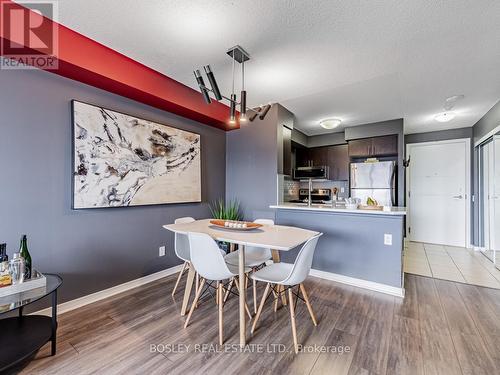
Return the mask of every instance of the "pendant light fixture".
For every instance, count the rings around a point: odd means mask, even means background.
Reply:
[[[234,88],[235,84],[235,55],[233,52],[232,59],[232,88],[231,95],[230,100],[231,98],[230,105],[230,118],[229,123],[233,125],[236,123],[236,97]]]
[[[236,109],[239,105],[239,119],[240,123],[248,120],[252,122],[259,116],[259,119],[263,120],[271,107],[270,104],[253,109],[246,106],[247,93],[245,89],[245,69],[244,65],[246,61],[251,60],[249,55],[241,46],[237,45],[226,52],[232,59],[232,90],[229,98],[222,95],[217,84],[215,77],[210,65],[203,66],[211,87],[209,89],[205,84],[203,78],[199,70],[194,70],[194,74],[204,100],[209,105],[212,100],[209,94],[211,91],[217,101],[224,99],[228,101],[230,109],[229,114],[229,124],[236,125]],[[241,84],[240,101],[238,102],[235,92],[235,68],[236,62],[241,63]],[[246,112],[251,111],[252,115],[248,116]]]

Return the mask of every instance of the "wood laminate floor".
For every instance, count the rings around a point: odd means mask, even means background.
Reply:
[[[317,328],[312,325],[305,306],[299,302],[297,312],[297,327],[299,342],[308,346],[309,353],[293,354],[288,309],[280,308],[274,314],[271,303],[267,304],[258,327],[244,353],[233,353],[238,342],[237,299],[233,297],[225,307],[225,322],[226,352],[215,351],[218,336],[217,323],[217,308],[211,300],[204,301],[194,313],[192,323],[186,330],[182,328],[184,320],[179,314],[181,305],[182,289],[174,300],[170,295],[175,281],[175,275],[67,313],[60,316],[58,354],[54,357],[48,356],[48,347],[43,348],[32,361],[23,368],[18,368],[12,373],[31,374],[251,374],[468,374],[475,375],[500,373],[500,290],[411,275],[406,275],[406,299],[402,299],[311,277],[305,282],[319,322]],[[178,352],[162,353],[151,351],[151,345],[174,345]],[[330,352],[318,352],[323,347]]]

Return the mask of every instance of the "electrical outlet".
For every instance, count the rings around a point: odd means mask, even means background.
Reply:
[[[166,250],[165,246],[161,246],[160,248],[159,246],[159,254],[160,258],[161,256],[165,256],[166,252]]]
[[[344,193],[345,192],[345,188],[343,187],[341,187],[340,190],[341,193]]]
[[[386,245],[390,245],[388,246],[392,245],[392,234],[384,234],[384,244]]]

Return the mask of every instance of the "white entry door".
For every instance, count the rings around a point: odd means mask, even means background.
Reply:
[[[407,145],[407,157],[411,158],[408,170],[407,199],[409,213],[407,223],[409,240],[430,243],[466,247],[468,243],[469,180],[470,152],[470,142],[467,138],[458,140],[420,143]]]

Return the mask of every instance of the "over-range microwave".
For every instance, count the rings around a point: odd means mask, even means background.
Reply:
[[[329,180],[329,166],[312,166],[308,167],[298,167],[293,170],[293,179],[312,179],[319,180],[317,179],[325,180]]]

